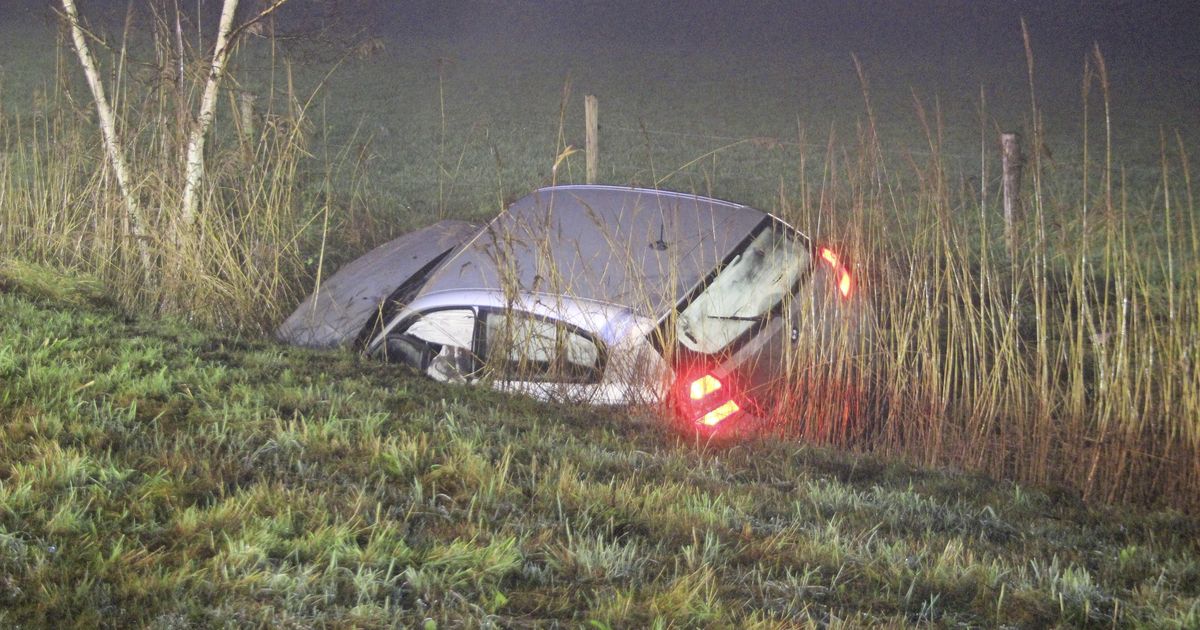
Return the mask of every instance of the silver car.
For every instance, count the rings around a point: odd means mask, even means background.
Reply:
[[[689,194],[624,187],[571,185],[543,188],[518,201],[485,226],[446,220],[388,242],[350,263],[318,287],[277,330],[280,340],[308,347],[347,347],[409,366],[441,382],[476,383],[546,399],[617,405],[652,403],[666,406],[683,425],[707,435],[737,432],[760,423],[776,403],[793,394],[813,366],[828,362],[831,349],[852,347],[861,337],[864,311],[852,273],[833,250],[819,246],[775,216],[742,205]]]

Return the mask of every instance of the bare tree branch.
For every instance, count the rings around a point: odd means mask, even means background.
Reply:
[[[213,58],[201,103],[200,111],[191,132],[187,148],[185,164],[185,184],[182,199],[182,205],[176,230],[187,229],[194,223],[199,201],[199,190],[204,178],[204,165],[203,156],[207,132],[213,121],[220,81],[224,73],[229,50],[229,38],[238,4],[238,0],[225,0],[220,20]]]
[[[117,136],[114,116],[86,39],[84,30],[80,23],[76,6],[74,0],[61,0],[70,27],[74,44],[95,102],[106,149],[110,163],[114,171],[119,189],[124,201],[132,235],[137,245],[144,271],[148,273],[152,262],[146,240],[144,216],[130,188],[129,170],[122,147]]]
[[[275,0],[272,5],[263,10],[259,14],[240,25],[230,33],[229,40],[227,45],[231,45],[242,32],[253,25],[261,21],[276,11],[290,0]]]

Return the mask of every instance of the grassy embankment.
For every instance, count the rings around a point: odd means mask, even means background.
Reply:
[[[1071,488],[1060,497],[780,444],[754,444],[718,454],[675,443],[651,422],[606,420],[584,410],[550,408],[425,384],[391,368],[219,338],[51,300],[38,303],[7,295],[4,359],[6,581],[14,619],[94,613],[197,620],[351,615],[382,619],[389,605],[443,619],[489,614],[636,622],[659,616],[693,624],[754,614],[811,614],[814,619],[975,621],[1196,623],[1194,521],[1159,513],[1141,517],[1079,508],[1069,496],[1196,508],[1200,396],[1194,351],[1200,334],[1200,278],[1186,136],[1162,140],[1161,161],[1149,178],[1122,168],[1098,57],[1090,60],[1079,153],[1031,160],[1026,199],[1030,220],[1016,257],[1005,253],[997,221],[993,158],[966,167],[946,143],[940,112],[919,104],[910,126],[926,130],[919,146],[887,139],[869,89],[855,133],[742,134],[777,111],[743,116],[730,138],[690,139],[657,132],[617,98],[607,98],[606,182],[666,186],[754,202],[851,251],[884,313],[880,348],[845,352],[846,365],[866,363],[889,404],[872,417],[871,449],[919,464],[956,467]],[[479,218],[539,183],[579,178],[577,157],[548,172],[578,126],[557,92],[507,82],[500,117],[446,106],[442,90],[454,91],[454,63],[404,65],[389,53],[342,66],[366,108],[388,105],[386,85],[404,75],[437,106],[390,142],[346,113],[296,95],[281,64],[250,70],[263,51],[245,58],[245,86],[265,88],[266,116],[254,137],[237,134],[233,102],[209,159],[214,182],[192,264],[179,266],[170,242],[152,242],[158,264],[190,274],[161,282],[138,263],[82,97],[65,73],[35,101],[36,113],[0,115],[0,240],[6,253],[94,276],[127,309],[179,310],[196,321],[255,332],[279,319],[321,260],[346,258],[389,231],[447,214]],[[167,63],[130,80],[114,69],[142,202],[166,228],[178,195],[179,114],[189,98]],[[994,122],[981,102],[980,145],[988,157]],[[354,128],[335,145],[321,143],[325,131]],[[316,85],[326,74],[300,70],[296,84]],[[701,92],[687,93],[687,107],[704,111]],[[546,113],[531,131],[517,114]],[[365,196],[398,201],[392,208],[363,203]],[[1046,129],[1029,124],[1035,147]],[[1028,119],[1043,119],[1035,96]],[[193,62],[183,83],[202,76]],[[791,430],[812,435],[802,418]]]
[[[849,346],[823,370],[864,375],[887,406],[866,412],[865,431],[831,430],[818,412],[780,418],[791,433],[847,446],[869,432],[868,448],[925,465],[949,465],[1019,480],[1065,484],[1090,499],[1131,500],[1193,509],[1200,499],[1200,372],[1193,349],[1200,339],[1200,240],[1190,178],[1188,135],[1160,135],[1159,163],[1126,169],[1120,159],[1109,74],[1099,53],[1089,56],[1083,73],[1078,150],[1050,160],[1041,149],[1049,136],[1036,88],[1034,51],[1026,49],[1029,78],[1025,220],[1012,255],[1006,249],[998,219],[997,162],[991,151],[996,123],[981,99],[977,119],[979,160],[968,166],[944,143],[964,130],[944,123],[941,110],[917,97],[910,125],[921,145],[901,144],[879,130],[900,114],[878,110],[866,71],[860,74],[859,121],[853,134],[811,134],[802,125],[795,140],[756,136],[709,140],[711,147],[699,150],[693,138],[661,134],[629,120],[618,97],[605,132],[605,180],[731,196],[753,184],[749,199],[785,217],[853,259],[885,323],[876,347]],[[61,48],[57,81],[37,96],[34,116],[5,115],[0,121],[7,152],[0,161],[0,242],[22,258],[93,272],[130,308],[189,313],[195,322],[249,330],[269,330],[315,276],[396,230],[446,216],[481,218],[538,184],[580,179],[578,154],[549,169],[572,142],[577,95],[551,87],[545,72],[521,85],[504,84],[498,112],[514,119],[500,124],[489,111],[455,113],[453,62],[399,64],[383,43],[345,53],[319,68],[293,66],[271,40],[246,42],[234,60],[232,81],[261,95],[254,133],[240,126],[236,97],[227,96],[209,156],[210,181],[201,222],[178,231],[179,168],[189,109],[203,75],[203,59],[186,59],[182,79],[170,49],[132,39],[111,56],[130,163],[135,164],[138,198],[151,220],[148,239],[133,238],[117,192],[103,169],[87,107],[71,77],[74,60]],[[387,106],[394,76],[412,80],[401,93],[426,91],[433,104],[403,126],[406,143],[388,139],[368,111]],[[325,90],[355,94],[349,109],[327,106]],[[463,80],[477,81],[502,62],[492,59]],[[546,113],[545,123],[525,132],[523,115]],[[135,255],[143,245],[151,251],[149,269]],[[696,70],[716,72],[719,66],[698,60]],[[762,122],[780,117],[759,107]],[[515,94],[533,86],[538,99]],[[338,84],[342,72],[356,85]]]
[[[451,625],[466,618],[518,627],[553,620],[609,626],[775,627],[919,623],[1023,626],[1140,624],[1185,628],[1200,623],[1200,531],[1195,520],[1174,513],[1087,507],[1070,496],[959,474],[931,472],[794,443],[766,441],[718,451],[678,441],[650,417],[542,405],[473,388],[437,385],[402,369],[339,355],[289,349],[255,338],[203,333],[175,318],[155,321],[116,314],[98,283],[10,263],[0,271],[0,416],[0,622],[7,626],[73,623],[173,627],[222,625],[305,626],[314,624]]]

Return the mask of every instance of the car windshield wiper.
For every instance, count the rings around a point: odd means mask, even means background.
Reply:
[[[711,315],[711,314],[706,317],[714,319],[735,321],[756,322],[764,318],[761,316],[754,317],[748,316],[744,316],[730,315],[726,316],[720,315]]]

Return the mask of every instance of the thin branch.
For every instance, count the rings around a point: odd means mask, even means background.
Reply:
[[[122,147],[117,136],[114,116],[86,39],[84,30],[80,23],[76,6],[74,0],[61,0],[70,26],[74,44],[95,102],[107,153],[126,207],[126,212],[145,272],[149,273],[151,266],[151,257],[147,246],[144,216],[134,197],[129,181],[129,171]]]
[[[276,11],[290,0],[276,0],[273,4],[254,17],[240,25],[229,34],[228,41],[226,46],[232,45],[240,34],[249,27],[261,21]]]
[[[193,126],[187,148],[185,167],[185,185],[183,193],[181,211],[175,237],[180,238],[178,230],[190,227],[195,220],[199,202],[199,190],[204,178],[204,165],[203,156],[207,132],[214,118],[219,84],[224,72],[229,50],[228,44],[238,0],[225,0],[222,11],[214,54],[202,99],[200,112]]]

